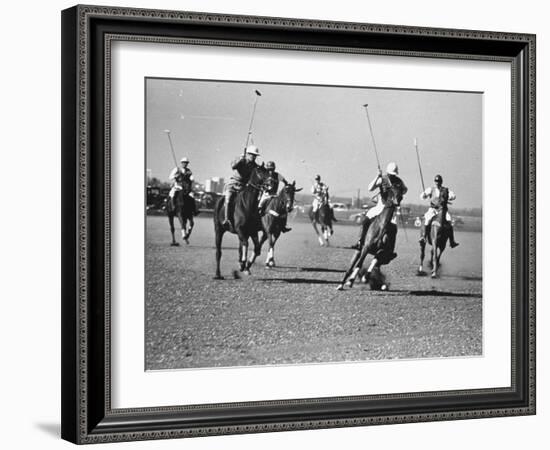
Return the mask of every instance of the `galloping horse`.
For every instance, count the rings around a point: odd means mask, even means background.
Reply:
[[[269,200],[265,207],[266,214],[262,217],[263,234],[260,241],[260,247],[267,240],[269,240],[269,249],[266,261],[266,267],[275,267],[274,252],[274,246],[282,231],[286,224],[286,220],[289,213],[293,210],[294,204],[295,193],[301,191],[302,188],[296,189],[295,184],[295,180],[291,183],[284,186],[280,193]]]
[[[196,211],[195,200],[189,195],[189,191],[185,190],[179,190],[174,193],[173,203],[169,198],[167,201],[166,207],[172,238],[171,246],[179,246],[179,242],[176,242],[175,236],[174,217],[177,217],[180,223],[182,238],[186,244],[189,244],[189,239],[194,225],[194,221],[193,217]]]
[[[426,238],[431,247],[430,265],[432,269],[431,277],[435,279],[438,275],[438,271],[440,264],[440,259],[442,254],[446,247],[450,234],[451,224],[446,220],[449,200],[448,199],[449,194],[447,188],[442,188],[440,195],[440,207],[437,215],[433,217],[429,230],[426,234]],[[420,242],[420,266],[418,270],[418,275],[424,275],[423,266],[425,255],[426,240]]]
[[[317,235],[319,243],[322,246],[326,245],[329,246],[329,237],[333,234],[333,230],[332,223],[334,219],[334,215],[333,211],[328,202],[323,202],[315,214],[313,211],[313,207],[311,207],[308,214],[313,227]],[[320,226],[321,230],[319,231],[318,225]]]
[[[224,217],[224,197],[219,198],[215,206],[214,213],[215,240],[216,250],[216,270],[215,279],[223,279],[220,272],[220,263],[222,252],[221,252],[223,236],[226,231],[237,234],[239,239],[239,255],[240,271],[250,275],[250,268],[261,251],[258,234],[262,227],[261,221],[258,208],[258,201],[259,193],[267,176],[267,170],[262,166],[258,166],[252,173],[250,179],[240,192],[236,193],[229,212],[231,219],[230,231],[223,227]],[[254,252],[248,261],[248,246],[249,238],[252,239],[254,246]]]
[[[394,251],[397,232],[397,227],[392,220],[396,211],[400,204],[403,197],[402,185],[395,183],[389,186],[384,204],[384,207],[380,214],[374,218],[368,229],[362,249],[355,252],[350,265],[337,289],[343,291],[345,283],[348,287],[352,287],[356,278],[363,266],[364,260],[369,253],[374,257],[366,273],[363,277],[363,281],[367,282],[374,268],[378,268],[382,265],[387,264],[397,256]]]

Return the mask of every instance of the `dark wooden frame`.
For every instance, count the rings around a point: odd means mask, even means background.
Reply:
[[[62,11],[62,437],[76,443],[87,443],[380,424],[535,414],[535,35],[288,19],[88,6],[77,6]],[[505,61],[512,65],[512,312],[512,382],[511,387],[479,390],[290,400],[284,401],[115,410],[110,407],[110,258],[110,116],[110,43],[114,40],[129,40],[235,46],[319,51]]]

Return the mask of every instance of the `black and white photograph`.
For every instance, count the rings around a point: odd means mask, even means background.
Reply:
[[[145,83],[145,294],[145,371],[254,366],[345,363],[409,359],[466,358],[483,357],[483,92],[403,89],[368,86],[337,86],[147,77]]]

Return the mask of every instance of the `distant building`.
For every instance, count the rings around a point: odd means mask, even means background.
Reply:
[[[224,185],[224,178],[220,177],[212,177],[212,178],[205,180],[204,187],[204,191],[210,193],[215,193],[219,194],[223,193]]]
[[[211,179],[207,179],[204,183],[204,188],[205,192],[212,193],[210,192],[215,192],[212,180]]]

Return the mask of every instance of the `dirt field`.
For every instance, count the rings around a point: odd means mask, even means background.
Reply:
[[[198,216],[189,246],[169,247],[170,236],[166,217],[148,217],[146,252],[146,368],[152,370],[163,369],[369,360],[374,359],[423,358],[480,355],[482,351],[482,280],[481,233],[457,232],[458,248],[444,252],[441,278],[434,280],[414,274],[418,264],[417,229],[399,230],[397,245],[398,258],[382,269],[390,284],[390,291],[371,291],[368,286],[359,284],[342,292],[335,290],[352,255],[349,246],[356,240],[357,227],[337,225],[330,247],[320,247],[309,223],[292,223],[293,231],[282,236],[275,250],[276,268],[264,268],[266,247],[253,267],[251,275],[234,280],[233,271],[238,268],[236,236],[225,233],[222,263],[223,281],[213,280],[215,261],[212,217]]]

